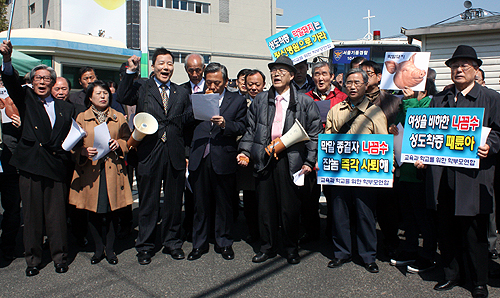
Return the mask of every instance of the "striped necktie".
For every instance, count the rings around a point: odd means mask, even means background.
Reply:
[[[161,96],[165,115],[167,115],[168,103],[169,98],[167,92],[167,90],[168,88],[166,84],[163,84],[160,86],[161,90]],[[164,142],[166,142],[166,130],[165,130],[162,135],[161,140]]]

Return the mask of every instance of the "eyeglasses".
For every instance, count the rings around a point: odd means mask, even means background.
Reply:
[[[275,68],[271,69],[271,74],[273,75],[277,73],[282,76],[286,74],[287,72],[288,74],[288,70],[287,70],[284,68]]]
[[[346,87],[349,87],[354,85],[355,87],[359,87],[363,85],[365,83],[361,81],[348,81],[345,83]]]
[[[43,76],[38,75],[34,76],[33,80],[34,82],[38,82],[44,80],[45,82],[49,82],[51,81],[51,77],[49,76]]]
[[[473,66],[467,63],[463,63],[461,64],[453,64],[449,67],[453,70],[458,70],[456,69],[460,68],[463,70],[461,71],[466,71],[470,69]]]
[[[375,74],[375,72],[371,71],[366,71],[366,74],[370,77],[374,76]]]
[[[201,73],[203,70],[201,68],[197,68],[193,69],[194,68],[190,68],[186,70],[188,71],[187,72],[190,74],[197,73]]]

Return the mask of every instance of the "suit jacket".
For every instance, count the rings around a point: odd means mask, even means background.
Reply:
[[[237,172],[237,137],[241,135],[245,132],[245,120],[247,109],[246,99],[242,96],[235,92],[230,92],[225,90],[224,98],[220,106],[220,115],[224,117],[225,121],[225,130],[217,125],[212,125],[210,121],[203,121],[198,123],[194,130],[193,138],[189,160],[189,170],[194,171],[199,167],[207,144],[210,142],[210,155],[206,158],[211,158],[212,166],[215,172],[220,175],[233,174]]]
[[[84,107],[85,107],[84,98],[85,100],[86,92],[83,90],[80,91],[71,93],[69,98],[68,101],[76,105],[80,105]]]
[[[165,114],[161,97],[158,86],[153,78],[143,81],[138,81],[134,83],[135,74],[126,74],[120,84],[116,93],[118,102],[128,105],[137,105],[136,113],[145,112],[151,114],[159,122],[159,127],[157,132],[144,138],[137,149],[137,153],[139,161],[145,160],[152,151],[158,142],[162,142],[161,137],[166,130],[167,137],[168,157],[173,167],[177,170],[185,170],[186,164],[185,157],[186,159],[184,133],[187,128],[186,124],[193,120],[193,114],[188,92],[183,88],[171,82],[169,101],[166,116]]]
[[[471,90],[465,97],[457,101],[456,107],[480,107],[484,108],[483,126],[492,128],[486,142],[490,147],[488,157],[480,159],[480,165],[479,169],[474,169],[454,167],[430,166],[427,169],[426,183],[427,195],[427,204],[428,208],[436,209],[438,198],[440,184],[443,171],[448,171],[448,179],[454,177],[454,181],[450,181],[455,186],[455,215],[460,216],[474,216],[478,214],[487,214],[493,212],[493,201],[494,197],[493,184],[495,168],[495,159],[500,149],[500,95],[495,91],[475,83],[474,87]],[[436,94],[432,99],[429,107],[454,107],[455,88],[453,87]]]
[[[188,81],[180,85],[180,86],[184,88],[189,92],[187,93],[192,94],[192,90],[191,88],[190,81]]]
[[[23,125],[21,137],[16,150],[11,159],[11,164],[20,170],[33,174],[45,177],[58,181],[66,181],[67,168],[70,157],[69,152],[64,151],[61,146],[67,135],[72,125],[72,120],[75,116],[75,110],[72,104],[64,101],[60,100],[54,98],[54,106],[56,118],[53,129],[51,126],[50,120],[41,101],[35,92],[31,88],[26,86],[22,87],[19,79],[14,70],[14,75],[7,75],[2,72],[2,79],[7,90],[10,96],[19,110]]]

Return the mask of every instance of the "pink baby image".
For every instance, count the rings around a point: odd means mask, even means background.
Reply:
[[[380,88],[392,90],[397,89],[403,89],[406,87],[414,89],[414,91],[422,91],[425,87],[425,85],[420,83],[424,82],[427,75],[427,71],[430,53],[426,52],[415,53],[407,52],[402,52],[398,53],[387,53],[384,65],[384,69]],[[420,58],[417,64],[417,58]]]

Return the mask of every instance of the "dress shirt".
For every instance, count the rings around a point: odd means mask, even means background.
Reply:
[[[283,121],[281,121],[280,126],[280,130],[282,133],[284,125],[284,124],[286,117],[286,112],[288,108],[290,100],[290,89],[288,89],[288,90],[281,94],[278,94],[275,90],[275,100],[278,95],[280,95],[284,98],[281,100],[281,104],[283,115]]]
[[[190,83],[192,93],[195,94],[195,93],[203,91],[204,83],[205,85],[205,80],[202,78],[200,82],[197,84],[192,83],[194,82],[189,81]],[[195,86],[198,86],[199,89],[196,92],[195,90]]]

